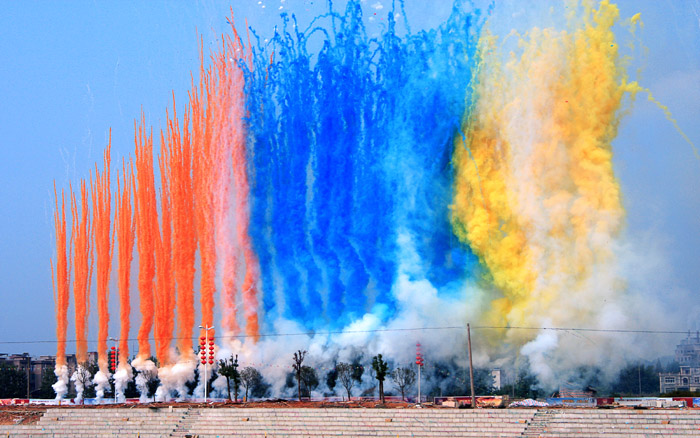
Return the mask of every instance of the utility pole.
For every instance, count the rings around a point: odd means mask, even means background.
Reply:
[[[642,393],[641,386],[641,361],[638,365],[638,379],[639,395],[641,398]]]
[[[474,387],[473,361],[472,360],[472,351],[470,331],[470,325],[468,322],[467,326],[468,334],[468,342],[469,364],[470,381],[471,393],[471,405],[473,409],[476,408],[476,403]]]
[[[27,357],[27,366],[26,370],[27,378],[27,399],[31,398],[30,397],[30,374],[31,362],[31,358],[28,354]]]

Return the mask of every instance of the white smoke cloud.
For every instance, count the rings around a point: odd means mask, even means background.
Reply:
[[[76,389],[76,401],[80,402],[83,398],[84,393],[86,385],[89,384],[91,375],[89,371],[80,364],[78,364],[70,380],[73,381]]]
[[[153,361],[149,359],[145,359],[138,357],[132,361],[131,365],[138,373],[135,380],[136,386],[140,394],[140,402],[146,402],[149,400],[148,395],[148,384],[150,379],[155,379],[158,374],[158,369]]]
[[[105,389],[109,386],[109,380],[110,376],[109,372],[104,372],[100,370],[95,375],[93,378],[93,384],[95,385],[96,393],[96,397],[98,401],[103,400],[104,398]]]
[[[69,379],[68,374],[68,369],[66,365],[56,366],[54,372],[58,380],[52,386],[56,394],[56,400],[60,400],[64,398],[68,390]]]
[[[126,363],[120,363],[117,370],[114,375],[115,397],[118,402],[125,402],[125,395],[124,393],[129,383],[133,378],[133,371],[131,365],[125,362]]]

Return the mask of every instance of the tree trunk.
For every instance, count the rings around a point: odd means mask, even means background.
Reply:
[[[226,377],[227,381],[228,397],[229,401],[231,401],[231,397],[230,380],[228,376]]]
[[[297,377],[298,385],[298,400],[301,401],[301,389],[300,380],[301,382],[300,376]]]
[[[405,394],[404,387],[402,386],[400,387],[402,396],[402,401],[405,401]]]
[[[384,401],[383,385],[383,381],[379,381],[379,389],[380,401],[383,405]]]
[[[351,398],[351,394],[350,390],[346,388],[347,393],[348,397],[348,402],[349,402]]]

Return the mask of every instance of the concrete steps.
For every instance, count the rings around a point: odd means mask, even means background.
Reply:
[[[411,436],[434,437],[516,437],[520,435],[535,411],[480,410],[476,411],[458,410],[377,409],[376,409],[199,409],[199,415],[187,430],[179,431],[173,435],[177,437],[196,436],[201,438],[252,437],[328,437],[347,436],[360,437],[369,436],[406,437]]]
[[[652,437],[700,437],[700,411],[689,410],[677,411],[660,410],[656,411],[636,410],[572,410],[549,410],[546,417],[539,413],[534,416],[533,423],[538,422],[538,428],[529,428],[523,436],[554,437],[566,438],[583,436],[616,438],[631,437],[647,438]]]
[[[576,437],[639,438],[660,437],[700,437],[700,410],[660,410],[656,411],[571,409],[487,409],[469,410],[447,409],[348,409],[335,408],[313,409],[205,408],[135,408],[67,409],[49,409],[36,424],[0,426],[0,437],[52,437],[103,438],[112,437],[157,438],[172,437],[185,438],[284,437],[297,438],[342,437],[555,437],[563,438]]]

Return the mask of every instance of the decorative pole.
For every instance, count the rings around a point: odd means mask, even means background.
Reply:
[[[468,322],[467,326],[468,334],[468,341],[469,363],[470,380],[471,394],[471,405],[474,410],[476,407],[476,403],[474,387],[473,363],[472,360],[472,350],[470,332],[470,325]]]
[[[421,394],[421,369],[424,364],[424,362],[421,351],[421,344],[417,342],[416,347],[416,363],[418,367],[418,405],[419,407],[422,401]]]
[[[205,333],[205,337],[200,337],[200,354],[201,362],[204,366],[204,403],[208,402],[207,401],[208,393],[208,386],[207,371],[208,365],[213,365],[214,361],[214,341],[212,337],[211,341],[208,336],[208,331],[213,329],[215,327],[206,325],[204,326],[199,325],[199,328],[204,329]],[[209,350],[209,355],[207,359],[207,346]]]

